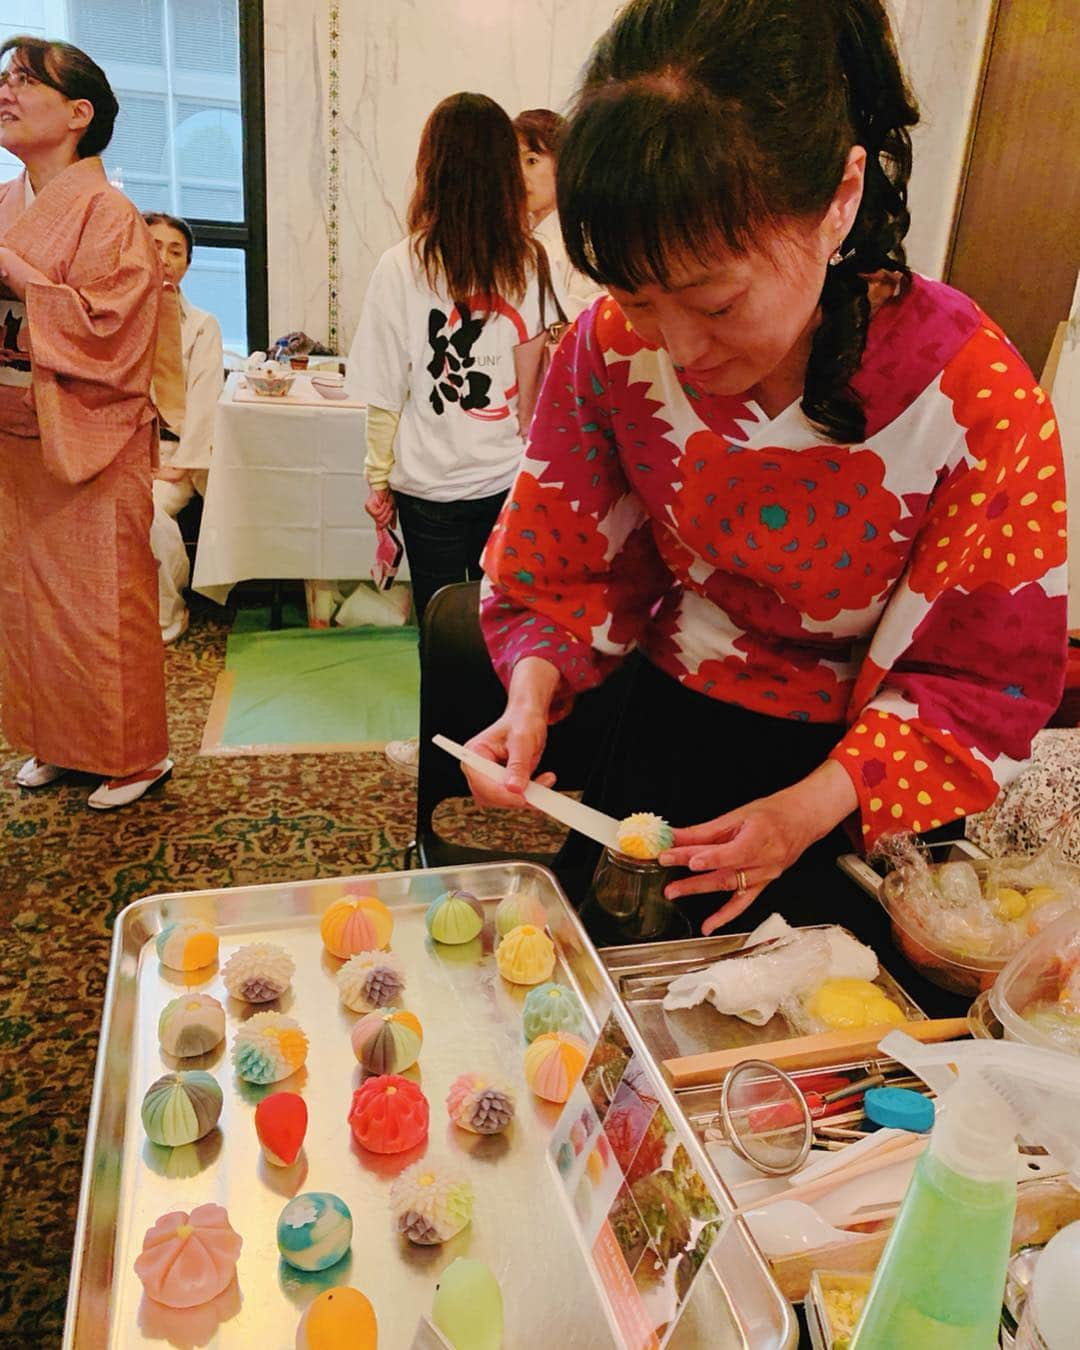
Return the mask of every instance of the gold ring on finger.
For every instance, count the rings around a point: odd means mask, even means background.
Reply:
[[[743,869],[739,868],[736,872],[737,890],[741,892],[746,890],[748,887],[747,877]]]

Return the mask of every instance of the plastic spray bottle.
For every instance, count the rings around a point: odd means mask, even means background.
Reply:
[[[996,1345],[1016,1202],[1017,1158],[1016,1136],[1047,1148],[1077,1184],[1080,1180],[1080,1061],[1074,1056],[1015,1043],[967,1042],[925,1047],[899,1031],[884,1037],[879,1047],[924,1079],[938,1093],[940,1107],[929,1145],[920,1158],[880,1261],[851,1350],[989,1350]]]

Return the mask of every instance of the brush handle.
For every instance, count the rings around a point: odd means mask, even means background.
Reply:
[[[524,798],[528,803],[549,816],[609,848],[617,848],[618,822],[613,818],[578,801],[534,782],[529,782],[524,789]],[[471,768],[500,784],[505,782],[506,768],[439,734],[432,737],[433,743]]]
[[[663,1068],[675,1089],[719,1083],[730,1070],[746,1059],[762,1059],[788,1071],[824,1067],[875,1054],[882,1039],[890,1030],[901,1030],[920,1042],[935,1043],[966,1037],[970,1034],[966,1018],[911,1021],[899,1027],[882,1025],[856,1030],[833,1031],[761,1044],[738,1047],[663,1060]]]

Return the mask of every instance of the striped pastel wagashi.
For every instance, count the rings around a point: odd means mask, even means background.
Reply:
[[[567,1100],[585,1065],[588,1053],[585,1042],[571,1033],[543,1033],[527,1047],[524,1064],[526,1080],[533,1093],[548,1101],[561,1104]]]
[[[419,1019],[410,1011],[388,1008],[368,1013],[355,1023],[351,1032],[351,1044],[356,1057],[366,1071],[375,1075],[398,1074],[417,1062],[423,1041],[423,1030]]]
[[[530,886],[519,889],[503,897],[499,902],[495,911],[495,925],[497,934],[500,938],[504,937],[515,928],[527,924],[542,928],[547,925],[547,912],[544,904],[535,888]]]
[[[376,896],[360,893],[344,895],[329,906],[320,922],[320,933],[327,950],[335,957],[346,959],[358,953],[386,948],[391,940],[394,923],[391,911]]]
[[[470,942],[482,932],[484,925],[484,914],[482,906],[472,894],[462,890],[450,889],[432,901],[425,912],[425,923],[429,936],[436,942],[447,945],[458,945]]]
[[[301,1319],[296,1336],[296,1350],[377,1350],[378,1338],[376,1317],[370,1301],[359,1291],[347,1286],[337,1286],[323,1292],[309,1305]]]
[[[146,1090],[141,1107],[141,1119],[147,1135],[153,1143],[172,1148],[192,1143],[202,1138],[215,1127],[221,1114],[223,1102],[222,1090],[212,1075],[199,1069],[162,1075]]]

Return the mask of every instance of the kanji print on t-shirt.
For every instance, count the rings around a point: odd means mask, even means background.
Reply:
[[[523,656],[543,656],[562,673],[554,716],[580,691],[597,684],[632,647],[690,689],[777,717],[848,726],[834,753],[858,792],[864,841],[901,829],[925,831],[985,807],[1020,769],[1061,694],[1066,644],[1064,472],[1053,410],[1014,348],[969,299],[943,285],[917,277],[874,315],[856,385],[867,415],[867,437],[857,445],[831,445],[794,404],[771,421],[750,401],[708,395],[686,383],[665,352],[643,343],[612,299],[600,300],[579,319],[556,353],[534,422],[529,449],[487,549],[482,621],[496,667],[505,682]]]
[[[474,348],[481,337],[486,323],[505,319],[514,326],[518,343],[527,340],[527,329],[519,312],[499,295],[473,297],[454,306],[447,312],[434,305],[428,313],[428,345],[431,355],[425,367],[432,380],[429,401],[434,412],[442,417],[454,404],[466,413],[488,420],[500,420],[511,416],[510,399],[515,391],[513,387],[499,393],[503,396],[492,399],[492,377],[478,368]]]

